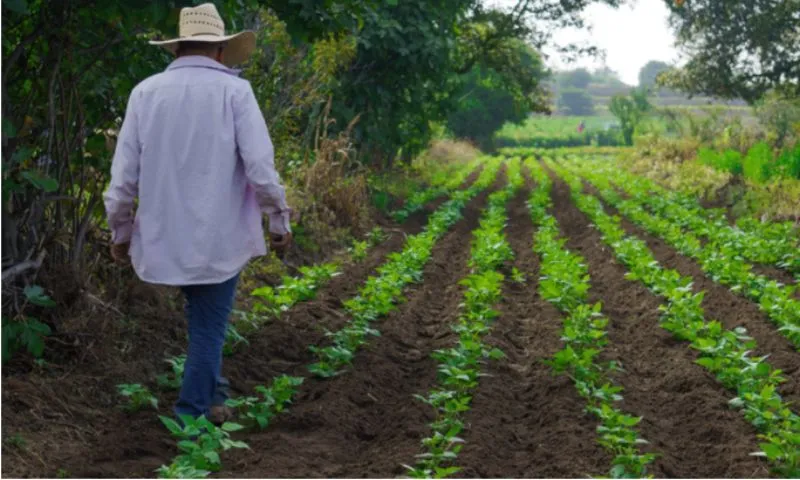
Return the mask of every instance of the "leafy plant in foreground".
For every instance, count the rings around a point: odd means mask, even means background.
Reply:
[[[145,407],[149,407],[154,409],[158,409],[158,400],[148,389],[140,384],[119,384],[117,387],[120,394],[128,400],[128,403],[123,407],[126,411],[133,412],[140,410]]]
[[[160,475],[170,475],[176,473],[193,473],[199,476],[207,476],[209,472],[219,471],[221,465],[220,452],[235,448],[249,448],[245,442],[231,440],[230,433],[243,429],[241,425],[228,422],[219,427],[216,426],[203,416],[195,419],[188,415],[183,415],[179,417],[183,425],[168,417],[160,416],[162,422],[174,436],[178,438],[178,448],[183,453],[177,456],[169,466],[162,466],[157,470]]]

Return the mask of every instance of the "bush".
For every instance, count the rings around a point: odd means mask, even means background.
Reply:
[[[704,147],[699,149],[697,156],[699,161],[705,165],[712,167],[718,170],[730,173],[734,175],[741,175],[743,170],[742,155],[738,151],[730,149],[723,152],[717,152],[710,148]]]
[[[771,177],[771,168],[772,152],[770,146],[765,142],[759,142],[751,147],[744,159],[743,164],[743,173],[744,177],[757,183],[762,183]]]
[[[781,153],[781,155],[776,159],[775,168],[776,172],[783,177],[790,178],[800,179],[800,142],[792,149],[787,149]]]
[[[558,105],[560,110],[569,115],[592,115],[594,112],[594,107],[592,98],[586,91],[572,88],[565,88],[559,95]]]

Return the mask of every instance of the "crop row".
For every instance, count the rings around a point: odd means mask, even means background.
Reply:
[[[463,416],[469,409],[473,391],[478,383],[481,363],[488,358],[500,358],[503,354],[497,349],[491,349],[481,341],[490,328],[498,313],[493,306],[501,299],[504,276],[499,271],[503,264],[513,258],[513,252],[504,235],[504,228],[507,220],[506,205],[524,181],[520,169],[520,159],[511,159],[507,164],[508,186],[488,196],[488,206],[480,220],[480,226],[474,231],[469,263],[470,273],[459,283],[465,287],[463,309],[453,330],[458,334],[458,342],[454,347],[435,351],[432,356],[438,363],[438,386],[424,396],[416,395],[418,399],[434,408],[437,414],[436,418],[430,425],[432,434],[422,440],[422,451],[415,466],[406,466],[412,478],[443,478],[456,473],[461,469],[453,464],[464,441],[458,436],[464,428]]]
[[[434,173],[429,181],[430,185],[428,188],[415,192],[407,199],[402,208],[395,211],[392,214],[393,219],[398,222],[403,222],[411,215],[416,212],[421,210],[426,204],[436,199],[452,192],[459,188],[467,179],[481,164],[486,159],[479,157],[475,161],[462,165],[458,165],[451,169],[444,168]]]
[[[355,298],[345,302],[345,307],[354,319],[339,332],[329,334],[334,340],[334,345],[326,348],[311,347],[320,360],[308,367],[310,371],[320,376],[330,376],[340,372],[353,358],[356,350],[366,339],[367,334],[377,334],[376,330],[369,328],[368,322],[388,313],[401,298],[403,285],[421,279],[422,268],[429,258],[433,245],[460,217],[460,211],[468,201],[493,182],[501,165],[500,160],[488,162],[473,186],[466,190],[453,193],[452,198],[432,214],[424,231],[408,238],[402,252],[390,255],[386,263],[378,269],[379,277],[370,277]],[[228,400],[228,405],[239,410],[241,423],[227,423],[217,428],[204,417],[197,419],[181,418],[182,425],[166,417],[161,417],[162,421],[178,440],[178,447],[181,452],[170,465],[159,467],[159,475],[166,478],[195,478],[204,477],[221,467],[220,452],[233,448],[248,448],[245,443],[231,440],[230,433],[251,426],[266,428],[272,417],[283,411],[294,395],[303,378],[282,376],[276,378],[270,387],[256,386],[256,396]],[[268,298],[270,307],[257,307],[259,313],[279,313],[294,304],[288,300],[302,298],[303,288],[293,288],[284,301],[281,295],[266,289],[258,293],[261,298]]]
[[[324,347],[311,346],[312,351],[317,357],[317,362],[308,367],[313,374],[322,377],[334,376],[351,363],[358,348],[365,343],[368,335],[379,335],[378,331],[370,326],[375,321],[395,309],[398,302],[402,300],[403,289],[412,282],[419,282],[422,278],[422,271],[430,257],[434,245],[461,217],[461,212],[468,201],[493,183],[501,164],[499,159],[488,161],[476,182],[468,189],[454,193],[451,199],[432,214],[427,225],[422,233],[408,237],[404,249],[398,253],[391,254],[387,262],[378,269],[378,275],[369,278],[356,296],[343,303],[350,320],[341,330],[326,333],[332,340],[332,345]]]
[[[531,218],[537,229],[533,238],[534,250],[541,259],[539,294],[564,314],[562,336],[566,345],[549,362],[556,372],[567,375],[573,381],[578,392],[587,402],[586,410],[596,416],[601,423],[598,427],[599,443],[615,457],[609,475],[613,478],[641,478],[647,476],[647,466],[655,460],[655,454],[639,452],[641,445],[647,443],[639,434],[635,428],[642,418],[629,415],[614,406],[622,397],[622,387],[614,384],[609,375],[620,368],[616,362],[600,362],[599,357],[608,343],[606,328],[609,320],[601,313],[602,303],[589,304],[590,277],[583,258],[565,248],[565,240],[560,238],[558,222],[546,211],[552,206],[550,196],[552,182],[536,160],[530,160],[527,165],[537,185],[528,202]]]
[[[736,293],[757,302],[759,306],[778,327],[779,331],[797,347],[800,347],[800,302],[794,298],[795,286],[785,285],[753,272],[752,267],[738,256],[736,246],[714,240],[704,245],[695,235],[666,219],[657,217],[646,212],[639,202],[645,201],[637,196],[630,200],[626,200],[613,188],[605,177],[589,168],[579,168],[574,164],[570,164],[597,188],[604,199],[626,216],[649,232],[662,238],[681,253],[698,260],[702,269],[715,281],[727,286]]]
[[[726,219],[718,216],[710,218],[700,206],[688,206],[672,199],[670,195],[662,195],[660,190],[655,190],[653,181],[621,170],[604,161],[595,161],[585,165],[595,172],[600,172],[612,182],[656,214],[675,223],[712,242],[726,247],[753,262],[784,268],[796,274],[800,273],[800,250],[795,239],[790,235],[774,236],[775,227],[770,227],[763,223],[750,223],[752,230],[746,231],[729,225]],[[660,193],[653,196],[653,192]]]
[[[660,325],[679,339],[687,341],[700,354],[696,362],[710,371],[724,385],[738,393],[730,402],[731,407],[739,409],[759,432],[761,451],[752,453],[766,458],[774,472],[791,478],[800,475],[800,417],[793,413],[776,390],[784,380],[780,372],[765,361],[765,357],[752,357],[751,353],[756,347],[756,343],[742,327],[727,331],[718,321],[706,321],[702,306],[703,292],[692,294],[692,278],[680,276],[677,271],[663,268],[652,255],[645,242],[635,237],[626,235],[619,218],[607,214],[598,198],[582,192],[583,188],[580,178],[558,164],[548,163],[570,185],[573,201],[589,217],[600,232],[605,243],[611,247],[617,259],[629,269],[626,278],[640,281],[665,301],[660,307],[661,312]]]

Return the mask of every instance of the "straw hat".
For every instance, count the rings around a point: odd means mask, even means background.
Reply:
[[[229,67],[242,63],[248,59],[256,47],[256,37],[253,31],[245,31],[230,35],[225,35],[225,25],[214,4],[207,3],[194,7],[189,7],[181,9],[179,21],[179,38],[160,41],[149,41],[151,45],[161,46],[175,55],[177,51],[179,43],[183,41],[217,43],[226,42],[222,61]]]

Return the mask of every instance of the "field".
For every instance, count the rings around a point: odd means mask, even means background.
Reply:
[[[798,230],[791,223],[729,222],[725,211],[705,208],[695,200],[618,168],[613,157],[519,149],[459,166],[431,182],[345,258],[307,269],[277,286],[242,292],[223,368],[232,385],[241,419],[201,434],[160,421],[176,398],[175,381],[180,374],[180,311],[168,319],[133,311],[139,334],[113,356],[78,361],[79,373],[41,373],[3,379],[4,476],[116,477],[202,476],[215,471],[222,477],[587,477],[797,477],[800,473],[800,418],[795,414],[800,395],[800,315]]]

